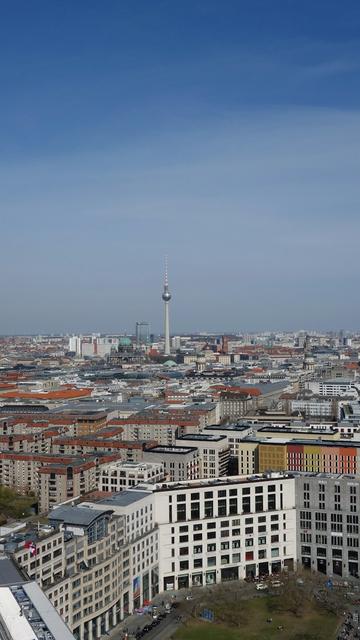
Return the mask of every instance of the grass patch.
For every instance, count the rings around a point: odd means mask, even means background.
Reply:
[[[8,517],[18,519],[30,516],[32,512],[31,507],[36,501],[35,497],[21,494],[14,490],[4,486],[0,486],[0,513],[3,518],[4,523]]]
[[[234,602],[215,604],[213,608],[217,621],[220,615],[221,622],[209,623],[191,619],[186,623],[188,624],[177,631],[174,637],[177,640],[270,640],[276,639],[287,640],[333,640],[336,636],[336,631],[339,621],[337,616],[321,609],[313,602],[305,601],[302,611],[297,615],[281,609],[279,600],[282,596],[267,596],[240,600]],[[230,624],[224,622],[229,614]],[[272,618],[272,622],[268,623],[267,618]],[[206,605],[211,607],[210,602]],[[280,625],[283,629],[279,630]]]

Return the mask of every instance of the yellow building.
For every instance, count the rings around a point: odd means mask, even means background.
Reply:
[[[277,439],[267,442],[259,442],[259,472],[265,472],[269,470],[276,471],[287,470],[287,450],[286,441],[281,441]]]

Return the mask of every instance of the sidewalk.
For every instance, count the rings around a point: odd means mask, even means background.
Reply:
[[[107,633],[106,633],[101,636],[101,640],[105,640],[110,638],[114,640],[124,640],[128,633],[128,640],[132,640],[136,632],[152,622],[152,615],[148,614],[132,614],[127,617]],[[165,613],[165,606],[167,603],[171,603],[177,600],[178,596],[173,597],[169,594],[164,593],[154,597],[151,601],[153,605],[157,607],[157,614]]]

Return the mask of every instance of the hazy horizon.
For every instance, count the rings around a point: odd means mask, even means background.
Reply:
[[[336,1],[294,2],[187,0],[180,4],[157,0],[153,3],[108,0],[105,6],[91,0],[62,5],[42,0],[31,3],[20,0],[3,8],[0,35],[2,99],[0,103],[1,303],[0,334],[38,334],[87,332],[87,326],[103,333],[133,331],[137,320],[149,321],[155,333],[162,332],[163,310],[161,297],[165,254],[169,255],[170,312],[171,334],[206,331],[222,326],[280,331],[305,326],[323,330],[356,329],[360,315],[358,249],[360,233],[359,201],[360,71],[360,5],[352,0],[341,7]]]

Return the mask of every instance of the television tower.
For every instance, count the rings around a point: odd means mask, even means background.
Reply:
[[[162,298],[164,302],[164,332],[165,342],[164,355],[170,355],[170,334],[169,311],[169,303],[171,299],[171,295],[169,291],[168,280],[168,269],[167,256],[165,259],[165,272],[164,287],[162,295]]]

